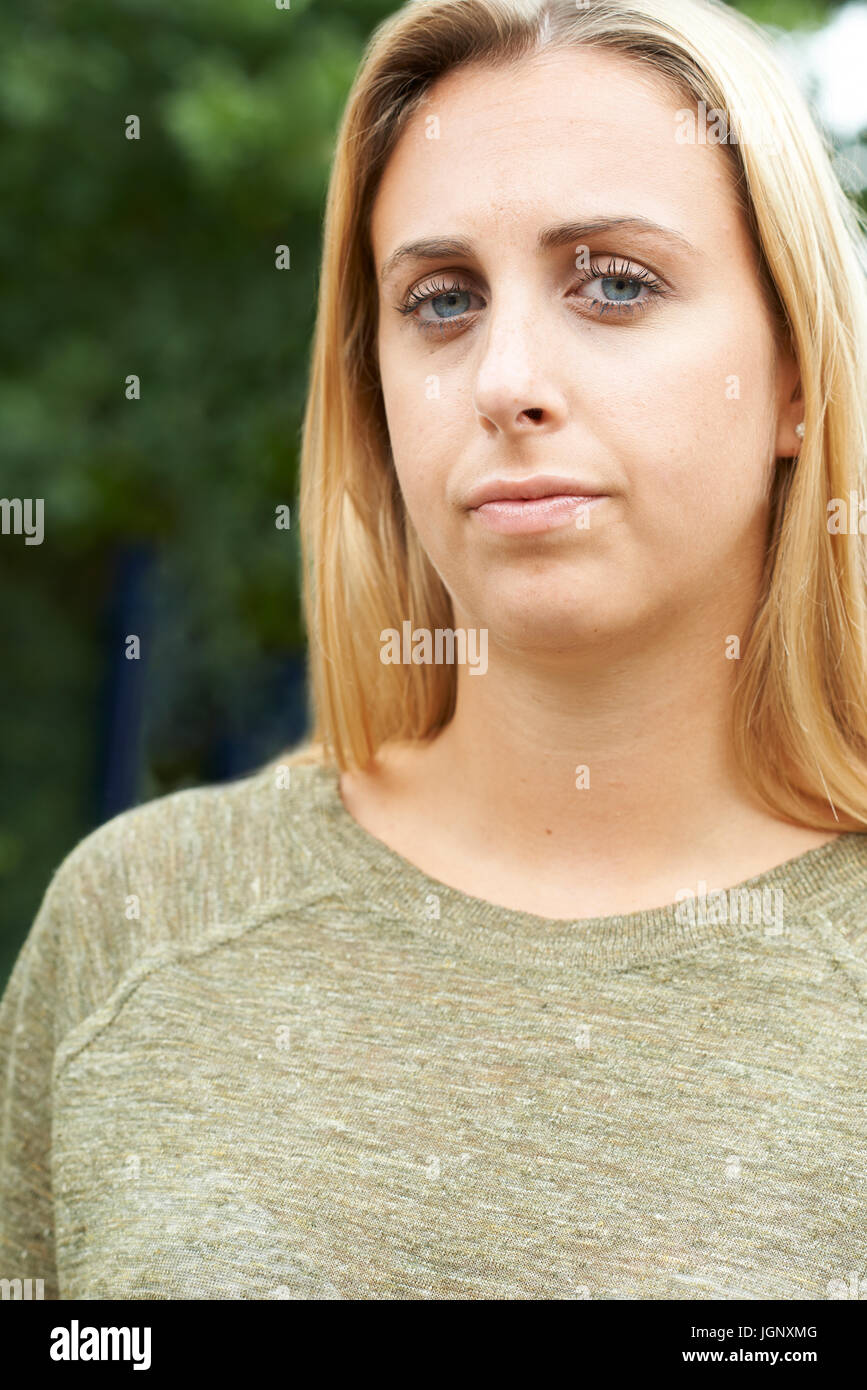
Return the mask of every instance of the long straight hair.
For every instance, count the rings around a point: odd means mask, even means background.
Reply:
[[[304,613],[309,641],[311,735],[295,759],[364,768],[386,740],[426,740],[450,720],[455,707],[456,669],[452,664],[382,664],[380,634],[407,619],[428,630],[453,626],[452,604],[406,513],[393,464],[376,357],[377,283],[368,230],[372,205],[388,156],[433,83],[460,64],[500,65],[577,45],[611,51],[647,67],[694,111],[724,112],[730,134],[721,146],[730,160],[734,183],[754,244],[777,341],[791,345],[800,367],[807,437],[797,458],[778,459],[769,499],[769,531],[761,596],[741,653],[732,707],[732,743],[748,780],[765,805],[782,818],[818,828],[859,830],[867,826],[867,565],[861,532],[834,534],[826,521],[830,499],[861,496],[867,459],[867,285],[864,213],[847,197],[832,167],[833,147],[758,25],[716,0],[594,0],[584,8],[562,0],[411,0],[376,29],[365,50],[340,125],[327,198],[317,318],[301,450],[300,517]]]

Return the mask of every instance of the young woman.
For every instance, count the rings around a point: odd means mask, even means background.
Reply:
[[[712,1],[435,0],[406,5],[375,33],[346,106],[331,181],[300,489],[314,710],[311,742],[233,784],[181,792],[124,813],[77,845],[56,873],[10,982],[3,1009],[3,1267],[58,1297],[817,1299],[863,1296],[867,944],[867,614],[859,490],[866,456],[867,293],[859,224],[805,104],[756,26]]]

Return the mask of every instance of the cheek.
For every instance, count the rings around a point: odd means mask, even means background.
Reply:
[[[737,320],[730,310],[720,309],[708,319],[714,324],[713,336],[685,318],[680,330],[659,335],[624,363],[616,395],[609,388],[602,396],[597,418],[600,436],[614,458],[621,457],[630,492],[643,515],[665,512],[666,525],[684,531],[712,516],[735,529],[748,523],[763,504],[769,480],[775,404],[772,345],[763,322]]]
[[[449,477],[466,452],[469,436],[467,423],[460,418],[463,405],[458,405],[454,397],[454,383],[445,379],[435,368],[433,358],[411,362],[409,353],[398,346],[380,357],[383,398],[394,463],[405,502],[416,527],[421,534],[425,512],[440,513],[445,509]]]

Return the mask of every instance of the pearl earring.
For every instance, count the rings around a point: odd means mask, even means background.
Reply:
[[[803,441],[805,434],[805,426],[804,422],[799,422],[794,428],[795,434]]]

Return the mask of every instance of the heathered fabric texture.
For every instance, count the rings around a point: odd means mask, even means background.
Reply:
[[[848,834],[748,882],[784,896],[783,930],[765,920],[679,922],[676,906],[573,923],[500,908],[434,881],[360,827],[343,806],[334,769],[296,765],[280,787],[279,757],[245,780],[175,793],[121,814],[77,844],[53,876],[0,1005],[2,1207],[0,1278],[43,1278],[46,1298],[828,1299],[830,1281],[866,1280],[867,834]]]

